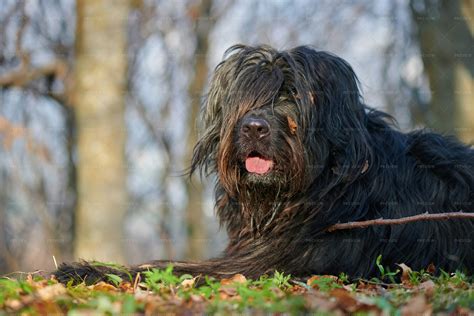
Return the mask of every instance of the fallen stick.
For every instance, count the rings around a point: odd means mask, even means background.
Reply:
[[[365,228],[369,226],[390,225],[398,225],[418,221],[446,220],[447,219],[474,219],[474,213],[467,213],[460,211],[462,212],[435,213],[437,214],[424,213],[412,216],[395,219],[387,219],[381,218],[370,220],[362,221],[358,221],[343,223],[339,223],[329,227],[326,231],[331,232],[338,230],[350,229],[357,228]]]

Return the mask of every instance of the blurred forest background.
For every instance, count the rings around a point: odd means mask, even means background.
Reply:
[[[366,103],[395,115],[402,130],[426,126],[457,136],[467,142],[474,142],[473,54],[474,0],[301,0],[295,1],[275,0],[0,0],[0,273],[22,270],[54,269],[53,255],[58,262],[81,258],[134,263],[160,258],[197,259],[219,254],[225,244],[225,233],[219,230],[213,212],[212,190],[214,179],[188,181],[183,174],[189,165],[192,146],[198,136],[197,115],[210,73],[229,46],[237,43],[254,44],[265,43],[283,49],[303,44],[334,52],[349,61],[360,78]]]

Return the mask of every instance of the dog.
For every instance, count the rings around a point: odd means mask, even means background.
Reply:
[[[439,270],[452,271],[459,269],[469,273],[474,272],[474,219],[451,219],[435,221],[419,221],[398,225],[376,225],[333,231],[327,230],[335,224],[381,218],[394,219],[425,213],[460,212],[470,213],[474,212],[474,150],[455,139],[425,130],[403,133],[396,128],[396,122],[387,114],[368,107],[362,99],[356,74],[348,63],[335,55],[306,46],[280,51],[268,46],[235,45],[228,50],[223,61],[216,67],[202,113],[203,130],[194,150],[190,173],[217,174],[215,209],[221,225],[228,231],[229,243],[221,257],[200,262],[155,261],[139,266],[127,268],[127,272],[86,262],[62,264],[54,274],[59,280],[91,283],[107,279],[105,274],[132,275],[155,267],[160,268],[172,263],[177,274],[190,273],[224,278],[239,273],[251,278],[279,271],[299,277],[321,274],[337,275],[343,272],[351,278],[366,278],[378,276],[376,258],[381,256],[381,264],[395,269],[397,264],[403,263],[418,271],[432,264]]]

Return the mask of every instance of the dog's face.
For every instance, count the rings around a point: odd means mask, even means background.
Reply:
[[[236,196],[245,191],[265,190],[290,195],[303,191],[311,185],[326,171],[340,164],[356,163],[345,158],[347,149],[357,151],[350,154],[351,160],[361,160],[357,153],[363,146],[354,149],[353,136],[364,130],[364,106],[361,102],[355,74],[347,63],[338,57],[306,47],[298,47],[288,51],[278,51],[266,46],[253,47],[235,46],[228,51],[229,56],[216,68],[210,87],[203,113],[204,131],[194,150],[192,171],[202,167],[205,172],[217,172],[220,184],[229,194]],[[349,168],[338,174],[350,173]]]
[[[232,164],[231,168],[235,168],[242,184],[273,189],[288,190],[291,184],[300,185],[298,182],[303,179],[303,172],[307,163],[304,156],[304,151],[301,140],[302,135],[298,130],[298,113],[294,101],[278,95],[273,102],[249,111],[239,118],[233,130],[233,139],[231,147]]]

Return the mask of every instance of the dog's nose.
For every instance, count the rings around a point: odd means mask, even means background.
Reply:
[[[258,139],[262,139],[270,134],[270,127],[268,122],[264,119],[252,117],[247,117],[249,118],[245,118],[243,122],[242,121],[241,133],[246,136],[250,138]]]

